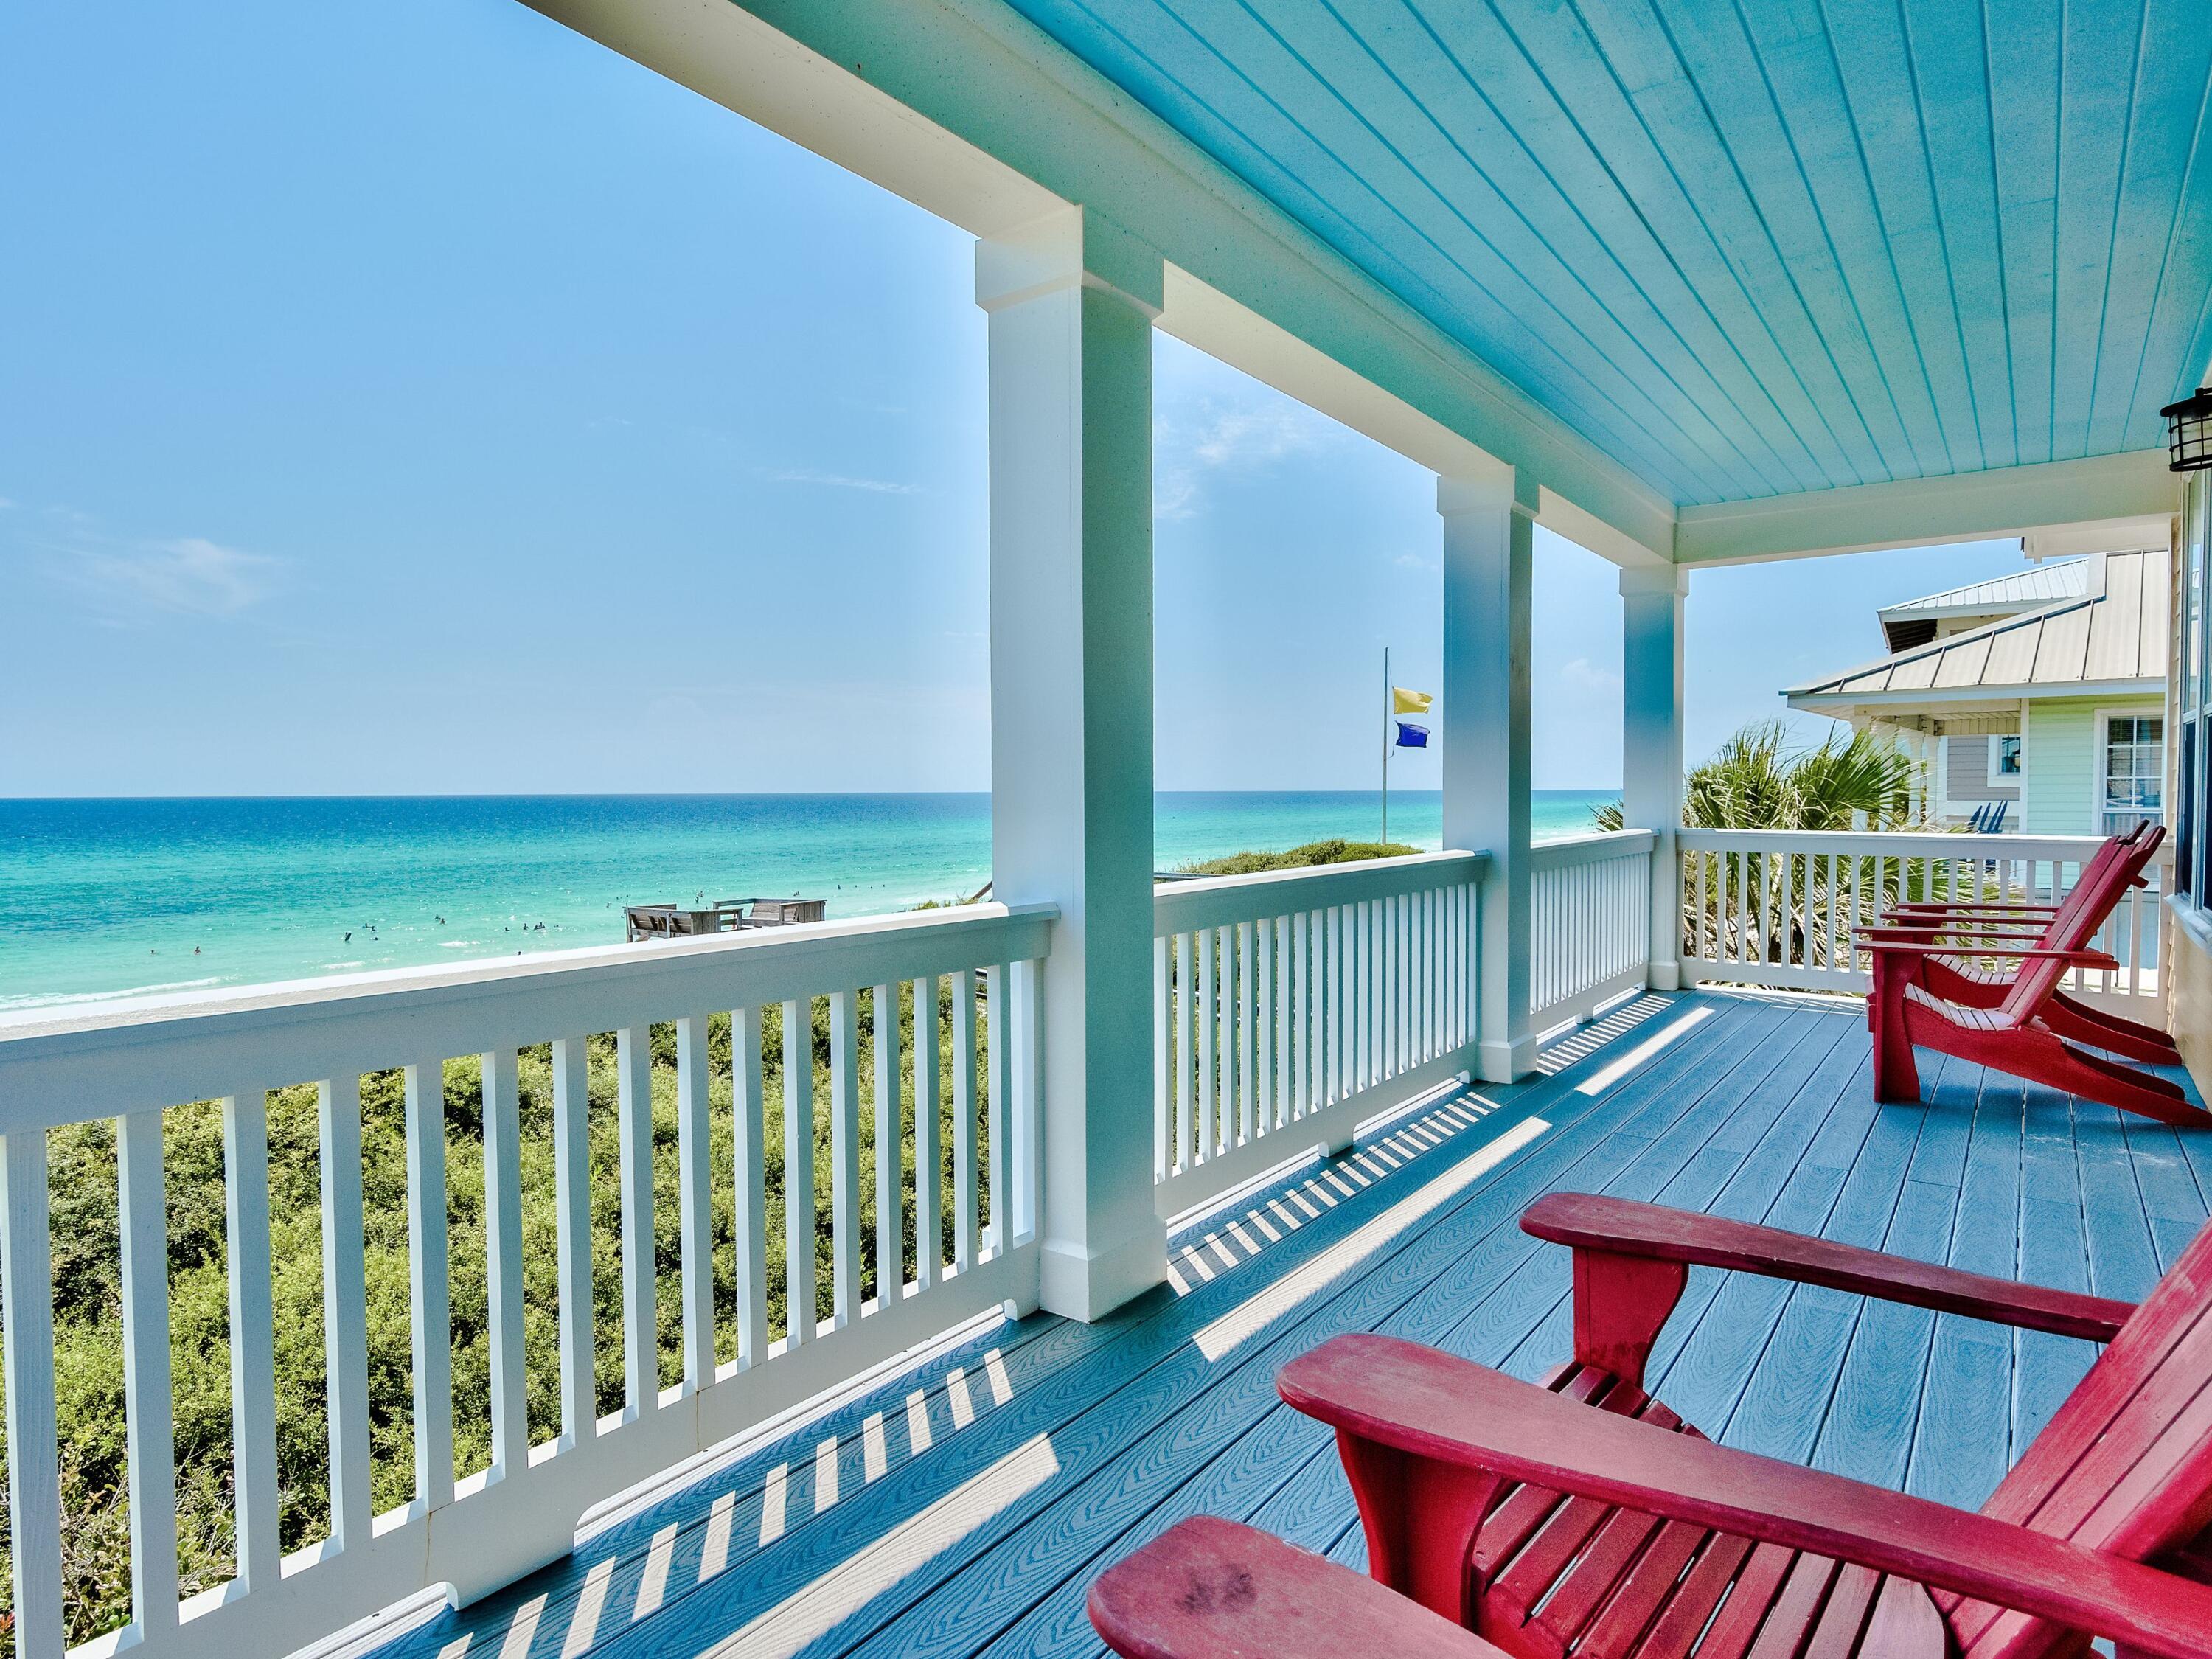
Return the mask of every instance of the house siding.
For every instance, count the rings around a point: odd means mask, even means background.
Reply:
[[[1987,735],[1954,735],[1946,738],[1945,799],[1951,803],[1979,803],[1995,799],[2019,800],[2018,785],[1991,785],[1988,780],[1990,747],[1996,739]]]
[[[2101,833],[2095,749],[2098,711],[2106,709],[2160,713],[2162,703],[2143,699],[2106,701],[2084,698],[2035,700],[2027,704],[2025,753],[2026,780],[2021,827],[2027,834],[2087,835]]]
[[[2092,725],[2095,704],[2090,700],[2036,700],[2027,708],[2022,830],[2031,834],[2081,835],[2094,832],[2091,798]]]

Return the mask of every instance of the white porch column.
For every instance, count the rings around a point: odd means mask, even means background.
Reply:
[[[1485,1079],[1506,1082],[1534,1070],[1536,1050],[1530,1018],[1531,883],[1529,861],[1532,538],[1538,490],[1534,478],[1502,465],[1493,473],[1439,478],[1438,509],[1443,521],[1443,835],[1445,847],[1488,852],[1493,862],[1482,890],[1479,950],[1479,1068]]]
[[[1689,573],[1674,568],[1624,568],[1620,574],[1624,631],[1623,819],[1625,827],[1655,830],[1649,982],[1654,989],[1674,990],[1680,983],[1680,862],[1675,848],[1684,790],[1683,676],[1684,611]]]
[[[1154,1210],[1151,1073],[1153,811],[1153,645],[1152,537],[1152,323],[1162,303],[1162,257],[1110,224],[1073,208],[978,246],[978,302],[988,312],[994,885],[1003,902],[1054,902],[1061,913],[1045,969],[1041,1303],[1050,1312],[1094,1319],[1165,1278],[1164,1230]]]

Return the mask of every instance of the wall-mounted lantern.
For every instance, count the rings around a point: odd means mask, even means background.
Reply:
[[[2170,470],[2179,472],[2212,468],[2212,388],[2200,387],[2192,396],[2162,408],[2159,414],[2169,422]]]

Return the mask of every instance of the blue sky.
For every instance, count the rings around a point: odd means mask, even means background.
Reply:
[[[987,787],[988,779],[983,322],[972,302],[972,245],[961,233],[506,0],[410,0],[351,9],[233,0],[216,9],[91,3],[0,13],[0,146],[10,157],[10,253],[0,271],[0,599],[12,644],[0,671],[0,794],[217,793]],[[1164,788],[1371,787],[1382,646],[1406,684],[1436,683],[1439,534],[1426,472],[1164,337],[1157,349],[1158,779]],[[1694,758],[1743,720],[1779,712],[1779,685],[1879,653],[1875,605],[2019,567],[2002,544],[1700,574],[1691,595],[1689,740]],[[1536,783],[1608,787],[1619,779],[1620,606],[1610,566],[1546,535],[1537,552]],[[1394,782],[1433,787],[1434,757],[1407,756]]]

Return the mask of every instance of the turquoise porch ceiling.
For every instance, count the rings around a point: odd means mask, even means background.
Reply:
[[[2156,408],[2193,386],[2212,349],[2212,159],[2205,154],[2212,0],[1007,0],[1546,406],[1679,503],[1720,501],[2154,447],[2164,441]]]

